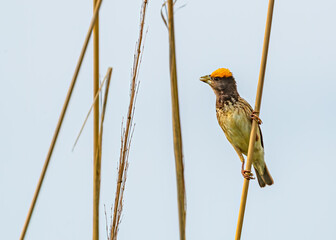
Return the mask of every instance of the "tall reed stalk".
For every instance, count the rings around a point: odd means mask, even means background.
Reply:
[[[99,206],[100,192],[101,164],[99,158],[95,158],[98,154],[99,149],[98,145],[99,141],[99,127],[100,129],[99,120],[99,103],[100,102],[96,101],[93,108],[93,227],[93,231],[92,240],[99,240]],[[93,99],[98,92],[99,86],[99,14],[94,26],[93,33]],[[98,0],[93,0],[93,8],[95,8]]]
[[[271,28],[273,12],[274,4],[274,0],[269,0],[268,10],[266,24],[261,62],[256,98],[254,111],[258,118],[259,115],[261,103],[263,87],[267,60],[267,58]],[[244,179],[243,187],[240,206],[237,227],[236,231],[235,240],[239,240],[241,238],[241,234],[243,223],[246,204],[249,185],[249,180]],[[252,163],[253,153],[258,125],[256,121],[252,121],[252,127],[250,135],[249,145],[246,166],[245,170],[250,171]]]
[[[55,145],[58,137],[59,132],[61,128],[66,111],[77,79],[81,65],[85,55],[89,40],[90,40],[92,30],[96,21],[100,8],[102,0],[98,0],[94,12],[87,34],[76,66],[67,94],[65,101],[63,105],[53,137],[50,145],[40,177],[29,209],[20,237],[20,240],[23,240],[24,238],[30,222],[32,214],[34,210],[38,196],[48,167],[53,151]]]
[[[184,168],[182,146],[182,141],[180,121],[179,105],[178,90],[177,81],[176,58],[175,42],[174,21],[174,4],[173,0],[168,0],[168,21],[169,43],[169,57],[170,75],[171,91],[172,113],[173,132],[173,136],[175,159],[176,174],[177,188],[177,194],[178,206],[179,220],[180,240],[185,240],[186,238],[185,228],[186,224],[186,204],[185,189],[184,172]]]

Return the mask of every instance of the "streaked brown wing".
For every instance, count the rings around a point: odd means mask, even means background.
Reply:
[[[261,140],[261,144],[264,149],[264,147],[263,139],[262,132],[260,126],[261,125],[258,125],[259,129],[260,136]]]
[[[250,119],[252,123],[252,118],[249,116],[253,113],[253,109],[248,102],[244,99],[240,97],[238,101],[240,101],[242,103],[242,107],[243,106],[246,113]],[[261,140],[261,144],[264,149],[264,147],[263,138],[261,129],[259,125],[258,126]],[[258,136],[257,137],[258,139]]]
[[[250,115],[249,116],[250,118],[251,113],[252,115],[253,109],[248,102],[244,99],[240,97],[239,96],[238,102],[239,100],[240,104],[241,102],[245,110],[246,114]]]

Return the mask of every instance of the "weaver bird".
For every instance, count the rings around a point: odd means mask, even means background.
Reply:
[[[260,125],[261,121],[255,114],[252,108],[247,101],[241,98],[237,90],[236,82],[230,70],[225,68],[219,68],[210,75],[202,76],[200,80],[210,85],[216,96],[216,112],[218,123],[224,132],[226,137],[237,153],[242,163],[242,175],[248,179],[253,179],[252,172],[244,170],[244,163],[245,161],[243,155],[247,155],[252,124],[253,119],[257,121]],[[261,187],[265,187],[266,184],[271,185],[274,183],[264,160],[264,148],[262,135],[260,127],[258,127],[254,149],[252,163],[255,170],[258,182]]]

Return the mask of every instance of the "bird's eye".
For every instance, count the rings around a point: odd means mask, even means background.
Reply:
[[[217,77],[214,78],[215,82],[216,81],[220,79]]]

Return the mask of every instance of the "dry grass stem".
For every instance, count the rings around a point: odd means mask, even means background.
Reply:
[[[161,7],[160,14],[161,12],[161,17],[164,23],[168,30],[168,25],[167,21],[168,15],[167,5],[167,1],[164,1]],[[188,4],[184,4],[180,6],[176,9],[176,13],[179,9],[186,7],[185,6]],[[175,5],[177,1],[178,0],[175,0],[173,3],[174,9],[175,11]],[[163,11],[164,9],[165,13]]]
[[[58,136],[69,102],[75,85],[84,56],[91,36],[92,31],[98,15],[102,0],[99,0],[96,5],[92,19],[82,48],[70,85],[59,119],[53,136],[43,168],[36,188],[25,222],[20,236],[20,240],[24,239],[33,212],[41,187],[46,173]]]
[[[267,60],[267,55],[268,51],[272,20],[274,4],[274,0],[269,0],[265,32],[264,39],[260,69],[259,76],[255,105],[254,111],[258,117],[259,115],[262,95],[264,80],[265,73]],[[235,240],[239,240],[241,238],[241,234],[244,217],[245,210],[248,191],[249,185],[249,180],[244,179],[243,187],[240,206],[237,225],[236,231]],[[250,171],[251,169],[253,153],[256,137],[258,125],[256,121],[252,121],[252,126],[249,143],[247,159],[246,164],[246,170]]]
[[[186,238],[185,230],[186,222],[186,197],[185,192],[184,169],[182,142],[181,130],[180,121],[179,102],[178,93],[177,78],[176,59],[175,38],[174,25],[174,4],[173,0],[168,0],[167,4],[168,8],[168,21],[169,43],[169,53],[170,74],[171,90],[172,112],[173,136],[174,145],[175,161],[176,172],[177,192],[178,208],[179,220],[180,240],[185,240]]]
[[[100,182],[101,176],[100,177],[101,168],[100,170],[101,163],[100,165],[99,149],[101,148],[99,145],[99,140],[100,136],[99,135],[101,128],[99,123],[99,119],[100,109],[99,101],[96,101],[93,108],[93,161],[94,159],[93,166],[93,214],[92,221],[93,219],[92,227],[93,231],[92,232],[92,240],[99,240],[99,212],[100,190]],[[98,93],[99,85],[99,16],[97,16],[97,20],[94,26],[93,33],[93,97]],[[93,0],[93,8],[95,8],[98,0]]]
[[[113,219],[111,225],[110,240],[116,240],[117,236],[122,213],[123,205],[123,196],[127,177],[128,161],[129,151],[132,137],[134,129],[133,127],[133,121],[135,106],[136,98],[138,90],[138,74],[140,66],[142,54],[144,33],[144,27],[146,11],[148,1],[144,0],[142,6],[140,17],[140,28],[139,37],[137,43],[136,51],[134,56],[134,60],[132,72],[132,76],[130,90],[130,99],[127,116],[125,130],[122,126],[120,157],[119,162],[117,184],[115,198],[113,215]]]

